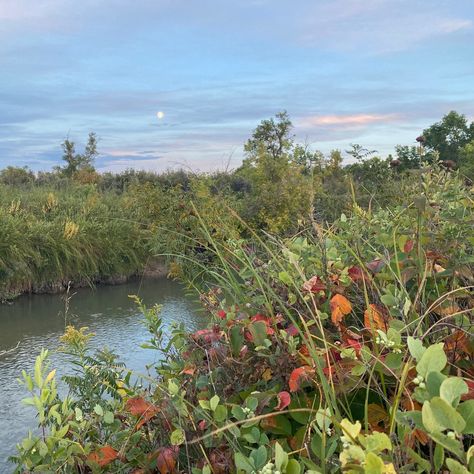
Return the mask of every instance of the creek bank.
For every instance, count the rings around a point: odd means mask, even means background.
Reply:
[[[69,289],[106,285],[120,285],[137,278],[145,278],[149,279],[166,277],[169,273],[168,264],[161,259],[150,259],[142,269],[125,274],[98,276],[91,279],[85,278],[64,278],[56,281],[38,282],[24,282],[20,284],[8,285],[8,282],[0,283],[0,303],[6,303],[22,295],[29,294],[56,294],[65,292]]]

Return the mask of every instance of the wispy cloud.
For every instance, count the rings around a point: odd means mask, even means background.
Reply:
[[[358,127],[365,126],[376,123],[387,123],[399,119],[398,114],[349,114],[347,115],[320,115],[304,117],[297,120],[296,124],[302,128],[319,127]]]

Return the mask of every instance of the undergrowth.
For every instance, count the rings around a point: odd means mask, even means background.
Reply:
[[[356,202],[330,226],[310,221],[305,230],[290,238],[282,239],[254,232],[229,211],[224,220],[209,222],[197,205],[192,216],[200,225],[198,241],[205,257],[176,259],[175,272],[183,277],[193,268],[189,283],[196,288],[212,322],[208,329],[190,333],[177,323],[169,335],[164,335],[159,307],[146,308],[136,299],[151,337],[145,348],[160,353],[159,360],[142,380],[143,388],[113,354],[89,350],[87,329],[68,328],[62,339],[63,349],[75,362],[76,374],[64,380],[70,386],[70,395],[60,399],[54,370],[50,371],[46,351],[38,357],[33,376],[23,372],[23,382],[31,395],[25,402],[38,410],[39,434],[31,433],[18,446],[18,454],[12,458],[19,472],[208,473],[382,473],[468,473],[474,470],[473,267],[473,243],[474,204],[472,191],[451,174],[436,169],[425,171],[401,204],[376,210],[359,207]],[[245,240],[225,228],[230,216],[247,233]]]

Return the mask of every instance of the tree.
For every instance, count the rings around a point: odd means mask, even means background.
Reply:
[[[305,172],[307,164],[313,160],[308,150],[303,147],[294,145],[291,134],[292,124],[286,112],[280,112],[273,118],[261,122],[256,128],[244,147],[247,157],[237,174],[249,183],[251,189],[244,197],[243,218],[257,227],[272,232],[279,233],[291,232],[297,229],[301,222],[309,217],[312,197],[311,177]]]
[[[460,152],[462,148],[474,139],[474,122],[469,125],[466,116],[458,113],[455,111],[451,111],[443,117],[441,121],[434,124],[423,131],[423,135],[426,147],[431,156],[436,152],[439,154],[440,159],[446,161],[450,160],[457,164],[460,162]]]
[[[420,152],[417,146],[396,145],[395,150],[398,163],[395,169],[400,172],[405,171],[411,169],[418,169],[420,166]]]
[[[293,126],[286,111],[276,113],[275,118],[264,120],[257,126],[252,135],[245,145],[244,149],[250,161],[254,159],[263,151],[269,153],[272,158],[276,159],[281,158],[283,154],[287,153],[291,150],[293,143],[293,136],[290,135]]]
[[[93,164],[98,155],[97,148],[97,135],[93,132],[89,132],[88,141],[83,153],[81,154],[76,153],[75,147],[75,143],[67,138],[62,144],[63,154],[62,159],[66,162],[66,166],[60,170],[68,177],[71,177],[79,171],[83,170],[93,172],[94,170]]]

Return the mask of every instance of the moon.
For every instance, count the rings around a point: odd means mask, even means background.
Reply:
[[[156,115],[159,120],[163,119],[165,114],[164,113],[163,111],[158,111],[156,114]]]

